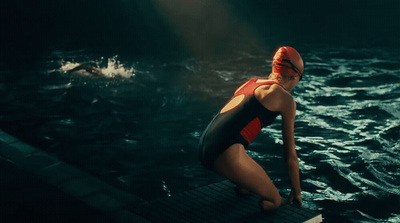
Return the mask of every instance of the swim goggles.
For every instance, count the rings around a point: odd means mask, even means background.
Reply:
[[[291,65],[292,66],[285,65],[287,64],[279,63],[275,63],[272,65],[277,65],[289,68],[296,72],[299,76],[299,81],[301,81],[303,76],[299,69],[289,60],[287,59],[274,59],[280,61],[285,62]]]

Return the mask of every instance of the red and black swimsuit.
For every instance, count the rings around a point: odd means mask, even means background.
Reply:
[[[255,97],[254,93],[257,88],[263,85],[279,84],[273,81],[257,83],[257,78],[253,78],[235,94],[233,98],[237,96],[244,95],[244,99],[234,108],[223,113],[217,114],[205,130],[200,140],[199,151],[200,160],[205,167],[211,169],[216,158],[232,145],[239,143],[243,145],[246,148],[250,143],[260,132],[262,128],[271,124],[280,113],[271,111],[265,108]]]

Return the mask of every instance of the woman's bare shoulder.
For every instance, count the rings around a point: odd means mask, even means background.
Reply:
[[[264,86],[259,89],[257,89],[256,94],[257,99],[263,104],[263,106],[272,111],[280,111],[284,110],[288,106],[295,106],[295,102],[294,99],[291,94],[282,87],[278,85],[272,85],[268,86]]]

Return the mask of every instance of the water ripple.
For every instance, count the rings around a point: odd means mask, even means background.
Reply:
[[[239,84],[254,76],[265,77],[271,66],[271,61],[265,52],[254,53],[240,52],[219,60],[209,59],[188,59],[172,61],[123,61],[124,67],[111,66],[113,71],[136,70],[129,78],[91,78],[55,72],[60,69],[60,57],[66,61],[85,63],[98,60],[102,55],[89,55],[85,52],[66,52],[58,51],[48,63],[48,72],[40,76],[28,75],[24,79],[0,85],[0,90],[4,96],[1,104],[3,125],[16,129],[23,129],[27,137],[40,146],[45,145],[68,162],[102,177],[109,182],[121,184],[129,190],[144,197],[166,196],[193,187],[201,186],[219,178],[203,169],[196,159],[196,148],[200,135],[212,117],[221,107]],[[396,222],[400,216],[398,199],[400,194],[400,57],[397,52],[390,52],[379,49],[315,48],[301,53],[306,64],[304,78],[292,92],[297,104],[297,113],[295,132],[302,182],[304,205],[315,210],[322,210],[332,216],[342,215],[349,219],[389,221]],[[284,186],[288,180],[282,157],[281,119],[279,117],[270,127],[262,129],[262,133],[248,149],[248,153],[266,168],[272,179],[285,194],[291,189]],[[108,63],[104,58],[96,66],[106,68]]]

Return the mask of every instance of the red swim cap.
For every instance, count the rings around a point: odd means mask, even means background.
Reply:
[[[304,66],[303,61],[300,55],[294,48],[286,46],[279,48],[274,55],[272,64],[273,66],[273,72],[276,73],[282,73],[283,69],[287,69],[287,68],[291,69],[296,72],[299,76],[301,76],[304,70]]]

